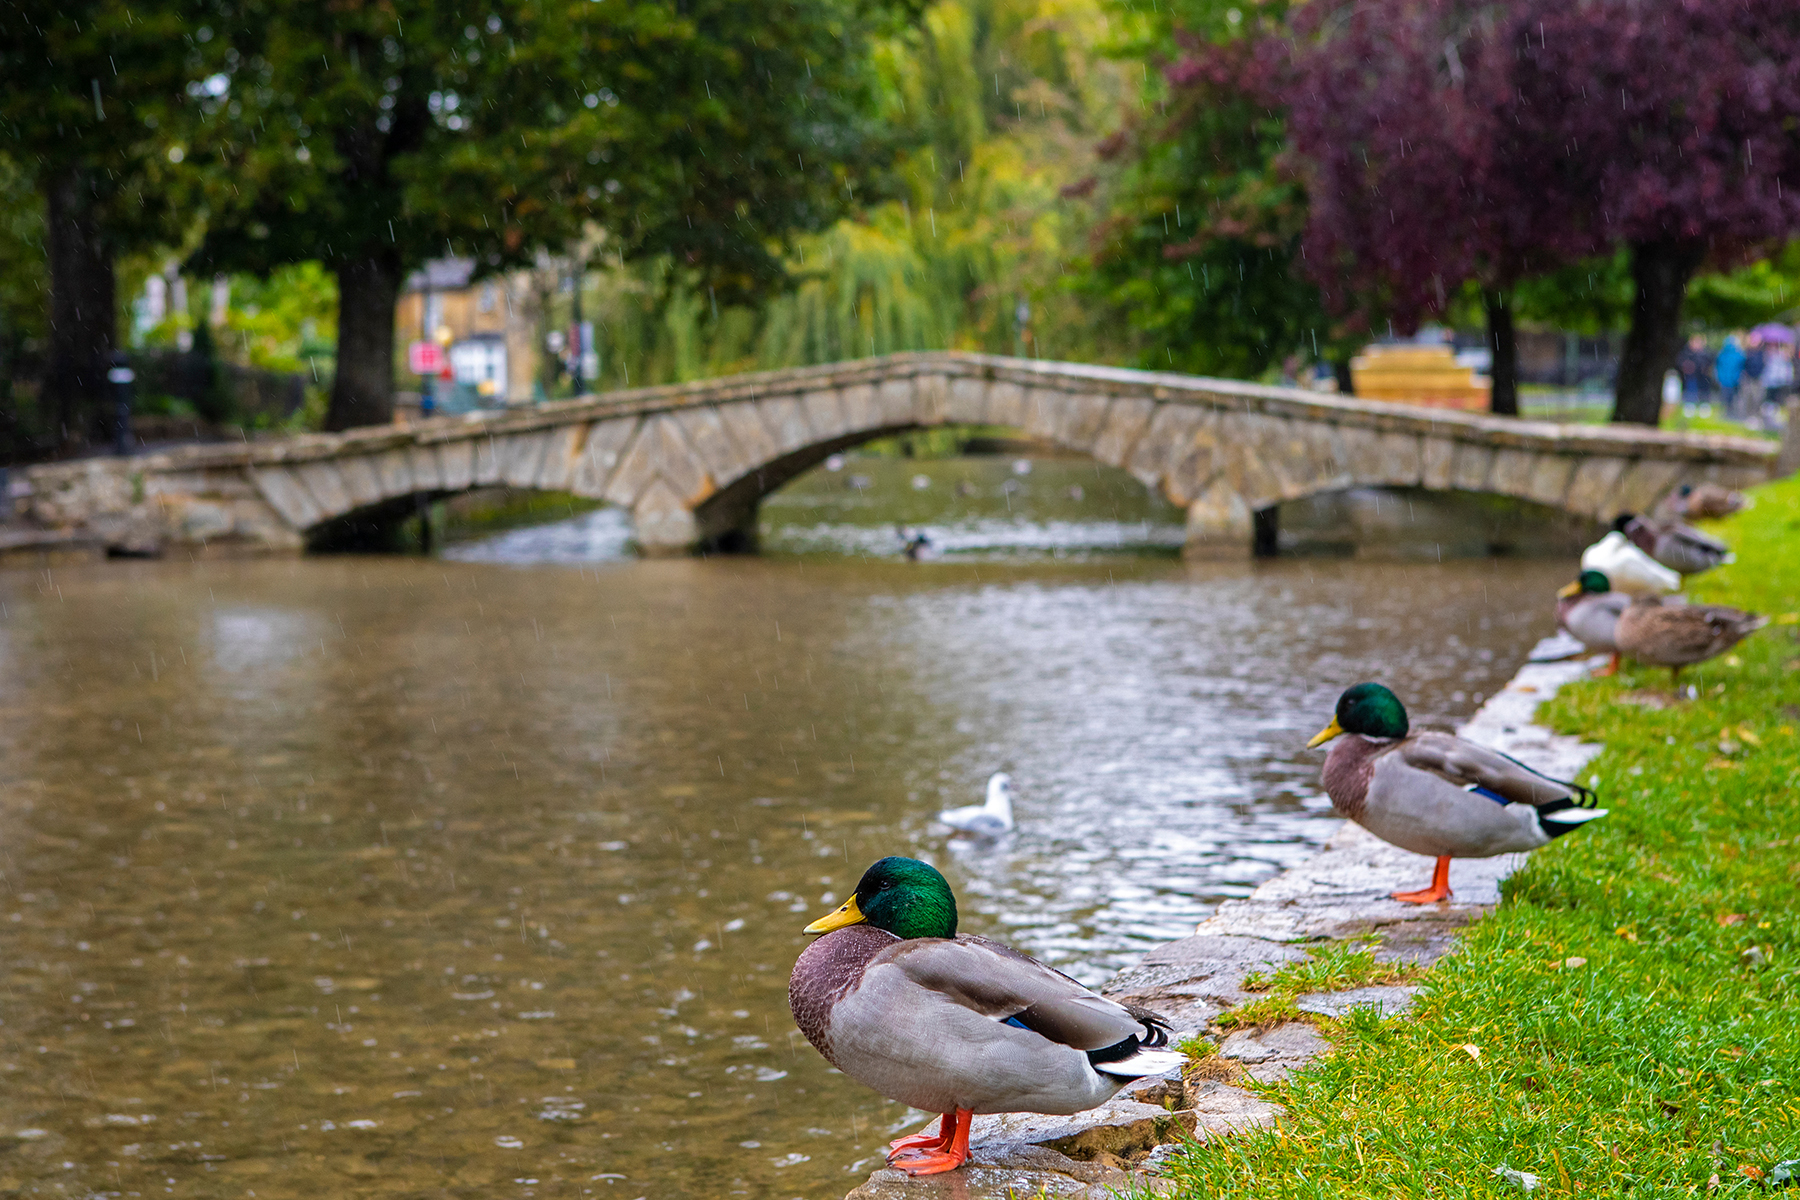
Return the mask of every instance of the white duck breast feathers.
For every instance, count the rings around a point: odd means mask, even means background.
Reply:
[[[1595,570],[1605,574],[1615,590],[1639,597],[1661,596],[1675,592],[1681,588],[1681,575],[1659,563],[1628,539],[1624,533],[1614,530],[1583,551],[1580,563],[1582,570]]]

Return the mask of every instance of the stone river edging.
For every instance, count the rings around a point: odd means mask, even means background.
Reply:
[[[1167,1014],[1180,1037],[1213,1030],[1212,1023],[1223,1011],[1254,998],[1240,987],[1245,975],[1308,957],[1304,944],[1374,932],[1381,938],[1376,957],[1429,964],[1451,951],[1458,928],[1490,912],[1499,900],[1499,883],[1524,862],[1524,854],[1453,863],[1453,902],[1429,906],[1404,905],[1389,898],[1389,892],[1424,882],[1432,860],[1403,851],[1346,822],[1314,858],[1265,882],[1246,898],[1226,901],[1188,937],[1162,945],[1103,985],[1102,993]],[[1064,1117],[1015,1113],[975,1118],[970,1162],[951,1174],[914,1179],[884,1167],[845,1200],[1003,1200],[1023,1196],[1101,1200],[1134,1183],[1155,1192],[1173,1186],[1158,1176],[1158,1166],[1184,1138],[1204,1141],[1280,1121],[1283,1108],[1227,1081],[1196,1076],[1141,1080],[1096,1110]],[[1535,708],[1564,685],[1586,675],[1600,659],[1528,663],[1458,731],[1466,737],[1506,753],[1549,775],[1572,779],[1602,748],[1535,724]],[[1268,1030],[1239,1030],[1223,1038],[1217,1055],[1239,1066],[1244,1079],[1274,1083],[1331,1048],[1312,1024],[1287,1023]],[[1418,986],[1390,986],[1302,996],[1301,1010],[1335,1017],[1359,1005],[1378,1005],[1388,1015],[1408,1010]]]

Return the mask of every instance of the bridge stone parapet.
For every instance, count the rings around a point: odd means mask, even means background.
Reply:
[[[1188,512],[1187,552],[1198,557],[1249,554],[1259,511],[1314,494],[1367,485],[1497,493],[1607,521],[1620,511],[1646,510],[1676,486],[1709,481],[1741,488],[1773,473],[1778,448],[1762,441],[1619,426],[1557,425],[1166,373],[936,351],[610,393],[519,409],[251,443],[197,446],[123,459],[93,459],[29,468],[26,513],[37,524],[92,536],[125,553],[188,549],[296,550],[350,524],[397,520],[431,500],[494,484],[569,492],[629,509],[639,545],[648,553],[752,549],[760,499],[830,455],[880,436],[945,424],[1000,425],[1129,471]]]

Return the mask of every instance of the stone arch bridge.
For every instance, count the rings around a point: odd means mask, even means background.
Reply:
[[[1497,493],[1609,521],[1617,512],[1643,510],[1682,483],[1754,484],[1773,474],[1777,447],[1756,441],[1617,426],[1554,425],[1174,374],[936,351],[624,391],[531,407],[255,443],[202,445],[128,458],[99,458],[30,468],[25,513],[35,524],[89,535],[121,554],[172,549],[298,550],[351,528],[405,519],[423,502],[490,485],[565,491],[627,508],[645,553],[752,549],[759,500],[831,454],[877,437],[942,424],[997,424],[1127,470],[1188,511],[1187,552],[1205,558],[1251,554],[1260,511],[1314,494],[1370,485]]]

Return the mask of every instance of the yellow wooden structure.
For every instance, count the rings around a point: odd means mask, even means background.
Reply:
[[[1371,345],[1351,361],[1351,377],[1357,398],[1387,400],[1484,412],[1489,407],[1491,380],[1456,362],[1452,348],[1442,344]]]

